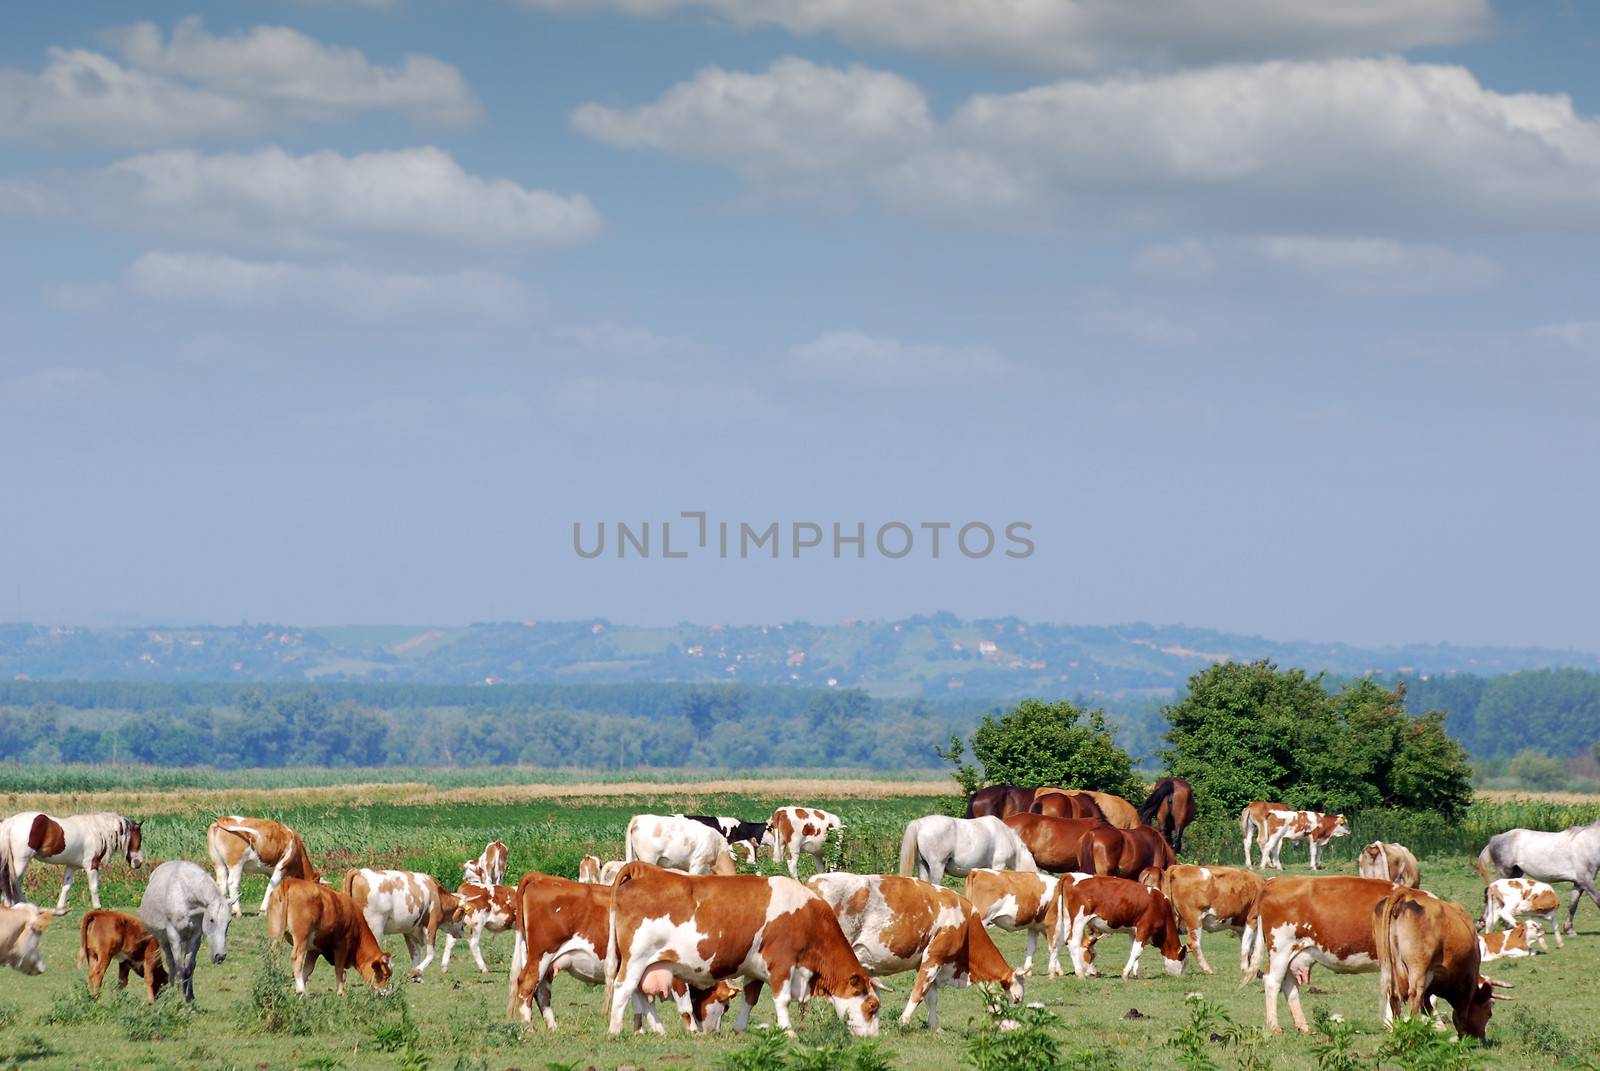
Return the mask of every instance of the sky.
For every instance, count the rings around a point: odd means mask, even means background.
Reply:
[[[629,623],[833,621],[939,611],[1068,623],[1183,623],[1290,639],[1528,644],[1600,651],[1597,462],[1600,452],[1600,9],[1591,4],[1424,0],[652,0],[237,0],[223,6],[127,1],[37,6],[0,39],[0,618],[64,624],[417,623],[604,618]],[[662,521],[679,549],[696,524],[684,511],[759,531],[779,523],[780,553],[660,555]],[[964,524],[1029,525],[1030,555],[966,557],[947,542]],[[653,528],[652,556],[616,557],[616,522]],[[879,553],[874,533],[897,522],[913,537],[905,557]],[[613,541],[596,559],[574,553],[574,524],[589,545],[603,521]],[[795,522],[817,523],[824,544],[792,553]],[[864,556],[825,535],[865,528]],[[951,524],[936,559],[924,524]]]

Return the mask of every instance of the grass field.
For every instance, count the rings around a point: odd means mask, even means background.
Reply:
[[[70,909],[45,936],[48,973],[35,979],[0,973],[0,1067],[334,1068],[700,1068],[730,1061],[751,1042],[730,1034],[691,1038],[670,1022],[667,1037],[612,1040],[604,1035],[599,994],[564,976],[554,986],[560,1034],[510,1025],[504,1018],[510,935],[485,939],[490,974],[478,975],[464,945],[447,976],[431,966],[424,984],[401,983],[388,999],[373,998],[356,979],[350,998],[337,998],[325,963],[313,976],[308,1000],[288,1000],[265,945],[265,921],[253,913],[265,885],[258,877],[245,883],[246,916],[234,923],[225,964],[200,963],[197,1012],[165,999],[151,1012],[136,997],[105,992],[99,1005],[88,1000],[76,958],[77,924],[88,897],[80,879]],[[219,811],[242,809],[294,825],[333,881],[352,865],[382,865],[427,871],[454,886],[463,860],[497,837],[512,846],[511,874],[533,869],[572,876],[583,853],[619,856],[621,829],[633,812],[691,810],[759,817],[781,802],[813,803],[838,812],[848,828],[835,853],[839,867],[866,872],[892,870],[900,833],[909,818],[959,806],[954,795],[904,795],[917,785],[836,780],[743,782],[736,793],[706,782],[693,786],[583,784],[577,796],[541,796],[484,785],[437,786],[418,779],[394,795],[369,787],[306,786],[302,792],[275,792],[263,784],[231,793],[214,784],[170,790],[144,811],[147,860],[204,859],[204,826]],[[1189,1022],[1186,994],[1199,992],[1243,1028],[1261,1024],[1261,989],[1237,987],[1237,941],[1217,933],[1204,939],[1216,976],[1165,977],[1154,953],[1146,953],[1144,979],[1028,980],[1028,995],[1059,1017],[1064,1066],[1096,1069],[1195,1066],[1166,1044]],[[1586,1067],[1600,1055],[1591,991],[1600,915],[1588,906],[1579,912],[1579,937],[1546,957],[1496,963],[1491,971],[1515,983],[1518,1003],[1499,1006],[1483,1066]],[[1482,884],[1470,867],[1471,844],[1512,824],[1551,828],[1600,815],[1600,800],[1482,802],[1459,829],[1409,829],[1429,889],[1476,909]],[[978,990],[951,991],[941,998],[942,1033],[897,1025],[910,980],[903,975],[886,996],[882,1048],[898,1068],[961,1068],[964,1039],[983,1017]],[[1360,1067],[1372,1067],[1384,1033],[1378,1025],[1376,975],[1335,976],[1316,970],[1307,1008],[1339,1013],[1355,1028]],[[1218,1067],[1315,1068],[1315,1038],[1281,1037],[1244,1047],[1201,1037],[1205,1055]],[[1237,831],[1222,827],[1193,829],[1191,861],[1237,863]],[[135,909],[146,871],[110,870],[101,888],[106,906]],[[1375,815],[1328,853],[1332,872],[1352,872],[1355,849],[1363,840],[1396,832]],[[29,897],[53,905],[60,869],[38,864],[26,875]],[[11,788],[5,807],[73,811],[75,796],[25,795]],[[801,1035],[829,1035],[831,1011],[819,1003],[805,1017]],[[1101,945],[1101,969],[1125,959],[1128,939],[1114,936]],[[1020,963],[1023,940],[997,932],[1002,951]],[[754,1021],[770,1021],[770,1003],[764,999]],[[1291,847],[1284,854],[1303,864],[1303,852]],[[399,938],[389,939],[398,958],[405,958]]]

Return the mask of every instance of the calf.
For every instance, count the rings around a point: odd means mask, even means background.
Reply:
[[[1481,976],[1478,938],[1470,915],[1457,904],[1447,903],[1428,893],[1394,885],[1389,893],[1371,909],[1370,918],[1380,971],[1383,1021],[1387,1024],[1403,1010],[1415,1016],[1439,997],[1451,1003],[1453,1023],[1458,1035],[1483,1039],[1492,1010],[1495,983]]]
[[[296,993],[305,995],[307,982],[318,957],[328,960],[334,971],[339,995],[345,994],[345,972],[352,965],[375,991],[386,991],[392,976],[392,959],[380,946],[359,905],[349,895],[316,882],[291,878],[283,881],[268,902],[268,941],[287,940],[292,946],[291,963]]]
[[[431,876],[417,872],[364,869],[348,872],[343,884],[343,892],[355,902],[375,938],[397,933],[403,936],[412,964],[411,979],[421,982],[423,969],[433,960],[436,934],[442,927],[459,939],[465,933],[462,924],[463,909],[456,898],[445,892]]]
[[[1530,919],[1517,924],[1511,930],[1487,932],[1479,936],[1480,961],[1487,962],[1502,958],[1524,958],[1535,954],[1533,946],[1547,947],[1544,942],[1543,929],[1537,921]]]
[[[693,874],[734,874],[736,869],[727,840],[716,830],[678,815],[636,815],[630,820],[626,831],[624,861],[629,862],[636,860]]]
[[[1374,841],[1364,846],[1357,859],[1357,871],[1360,876],[1390,880],[1397,884],[1415,888],[1420,886],[1420,869],[1414,854],[1402,844]]]
[[[1258,969],[1263,971],[1266,1025],[1271,1032],[1280,1032],[1276,1003],[1281,990],[1284,994],[1297,1030],[1310,1032],[1299,997],[1299,986],[1307,981],[1313,965],[1320,964],[1337,973],[1364,973],[1379,970],[1371,920],[1375,906],[1397,887],[1385,880],[1345,876],[1279,877],[1267,882],[1250,909],[1245,937],[1251,956],[1247,979]]]
[[[1063,882],[1061,886],[1062,913],[1068,928],[1068,948],[1076,977],[1083,978],[1098,974],[1093,965],[1092,934],[1129,933],[1133,938],[1131,951],[1121,975],[1123,979],[1137,977],[1140,955],[1146,945],[1155,944],[1162,956],[1168,975],[1180,975],[1186,950],[1181,941],[1170,903],[1159,890],[1129,879],[1104,876],[1085,876],[1071,883]]]
[[[1542,917],[1553,933],[1558,949],[1564,945],[1562,930],[1556,923],[1556,914],[1560,906],[1559,896],[1549,884],[1529,878],[1505,878],[1490,882],[1485,889],[1484,907],[1480,923],[1482,931],[1489,932],[1502,922],[1509,927],[1516,927],[1518,916],[1533,915]],[[1539,942],[1541,948],[1548,948],[1541,935]]]
[[[465,882],[456,890],[455,899],[460,906],[460,927],[469,934],[469,946],[480,972],[487,973],[488,969],[481,952],[481,940],[484,932],[498,933],[513,929],[516,921],[516,890],[508,886]],[[444,926],[446,933],[441,963],[441,973],[447,973],[454,945],[460,938],[452,926]]]
[[[908,877],[832,873],[813,876],[805,885],[826,900],[865,970],[875,978],[910,970],[918,972],[900,1022],[909,1024],[918,1005],[926,999],[929,1030],[938,1029],[937,998],[940,985],[965,987],[973,981],[998,984],[1006,990],[1013,1004],[1020,1003],[1024,992],[1021,977],[1011,968],[988,935],[972,904],[953,890]]]
[[[1270,811],[1266,817],[1267,839],[1263,847],[1263,868],[1269,866],[1282,871],[1280,855],[1283,843],[1288,840],[1307,840],[1309,847],[1310,867],[1319,870],[1321,849],[1334,838],[1351,835],[1348,821],[1342,813],[1329,815],[1307,810],[1303,811]]]
[[[984,924],[1010,931],[1026,930],[1028,936],[1026,957],[1019,973],[1024,976],[1031,975],[1036,942],[1044,936],[1049,956],[1048,977],[1055,978],[1063,974],[1058,953],[1064,937],[1058,890],[1059,878],[1049,874],[977,868],[966,875],[965,894]]]
[[[1239,820],[1244,849],[1246,868],[1252,868],[1252,844],[1258,837],[1262,845],[1262,867],[1266,866],[1265,846],[1268,838],[1266,823],[1269,812],[1292,810],[1282,803],[1255,800],[1242,809]]]
[[[488,844],[478,858],[463,863],[463,881],[489,886],[503,885],[508,862],[508,848],[503,842],[496,840]]]
[[[788,1010],[790,1000],[827,996],[855,1035],[877,1034],[879,1004],[872,983],[847,941],[832,910],[819,896],[791,878],[752,876],[687,876],[632,862],[621,870],[611,891],[610,930],[607,957],[609,1029],[613,1036],[622,1030],[624,1013],[636,993],[662,990],[673,976],[703,987],[737,976],[745,979],[744,998],[736,1028],[743,1031],[763,983],[771,985],[778,1026],[793,1036]]]
[[[270,875],[260,910],[265,912],[272,893],[282,880],[291,877],[314,881],[321,881],[321,875],[311,860],[298,833],[277,821],[237,816],[223,816],[214,821],[207,830],[208,851],[215,870],[217,885],[229,903],[232,914],[237,918],[242,914],[239,904],[242,874],[265,873]]]
[[[147,1003],[153,1004],[168,978],[158,941],[136,916],[111,910],[92,910],[84,914],[80,929],[79,963],[88,967],[88,987],[91,994],[98,996],[106,973],[114,961],[118,966],[118,989],[126,989],[130,972],[138,974],[146,983]]]
[[[1173,907],[1180,929],[1186,933],[1188,946],[1202,972],[1208,974],[1214,973],[1205,958],[1201,946],[1202,933],[1229,930],[1239,934],[1245,932],[1251,906],[1266,883],[1266,879],[1247,869],[1230,867],[1207,867],[1178,863],[1154,874],[1153,884],[1161,890]],[[1248,946],[1241,942],[1241,971],[1248,969]]]
[[[809,855],[814,861],[819,873],[827,870],[823,852],[828,836],[833,830],[842,829],[843,823],[838,816],[816,808],[785,806],[777,809],[768,822],[772,845],[772,860],[776,863],[783,863],[787,852],[790,878],[798,879],[798,859],[801,854]]]
[[[0,907],[0,965],[8,966],[26,975],[40,975],[46,967],[39,948],[41,938],[56,914],[27,903],[20,903],[15,906]]]
[[[602,862],[598,856],[585,854],[579,862],[578,880],[585,883],[609,885],[614,881],[616,874],[624,864],[623,860]]]
[[[746,863],[752,865],[756,864],[758,849],[766,838],[769,826],[768,822],[748,822],[735,818],[723,816],[685,815],[689,820],[703,824],[720,832],[732,847],[738,849],[744,854]]]

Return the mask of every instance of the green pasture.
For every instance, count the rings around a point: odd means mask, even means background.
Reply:
[[[337,998],[325,963],[312,976],[310,998],[295,1000],[265,942],[265,921],[254,913],[265,884],[258,877],[245,882],[245,917],[233,923],[227,962],[214,966],[202,955],[194,1013],[166,999],[149,1011],[134,990],[89,1001],[76,960],[77,924],[88,902],[80,879],[69,910],[45,935],[46,975],[0,974],[0,1067],[171,1068],[599,1068],[772,1067],[738,1059],[752,1040],[735,1036],[689,1037],[669,1016],[667,1036],[610,1039],[604,1033],[599,994],[562,975],[554,986],[560,1033],[506,1022],[509,934],[485,939],[490,973],[479,975],[464,944],[444,977],[433,964],[421,985],[402,981],[388,998],[375,998],[353,974],[349,997]],[[687,786],[640,798],[498,804],[323,806],[254,811],[293,824],[333,881],[352,865],[382,865],[427,871],[454,886],[463,860],[497,837],[511,846],[511,874],[533,869],[572,876],[583,853],[619,857],[623,825],[632,813],[688,810],[759,817],[785,802],[816,804],[841,814],[847,829],[832,853],[837,866],[867,872],[893,869],[901,830],[909,818],[959,806],[953,797],[782,800],[756,796],[700,796]],[[1237,941],[1226,933],[1204,938],[1216,976],[1165,977],[1155,953],[1145,954],[1144,977],[1124,982],[1116,976],[1129,950],[1126,937],[1101,942],[1098,963],[1106,978],[1048,980],[1042,956],[1026,995],[1057,1017],[1062,1066],[1087,1069],[1189,1067],[1317,1068],[1316,1037],[1251,1038],[1263,1019],[1260,984],[1238,988]],[[1565,949],[1524,961],[1499,961],[1489,970],[1515,984],[1516,1003],[1501,1005],[1490,1030],[1491,1045],[1472,1058],[1490,1067],[1587,1067],[1600,1060],[1600,1028],[1591,984],[1600,942],[1600,914],[1590,905],[1579,912],[1579,934]],[[1472,850],[1490,833],[1517,824],[1553,828],[1594,817],[1600,807],[1480,803],[1459,828],[1396,827],[1397,819],[1369,814],[1327,854],[1331,872],[1352,872],[1356,846],[1379,835],[1407,841],[1422,859],[1425,886],[1474,910],[1481,901],[1481,882],[1470,866]],[[911,980],[902,975],[886,997],[881,1049],[896,1068],[933,1070],[961,1068],[969,1033],[984,1020],[977,989],[947,991],[940,1002],[943,1031],[930,1034],[920,1011],[909,1028],[897,1024]],[[1333,976],[1318,968],[1312,974],[1307,1010],[1339,1014],[1353,1027],[1358,1066],[1371,1068],[1386,1033],[1379,1027],[1376,975]],[[147,818],[147,860],[187,858],[204,863],[204,829],[213,814],[195,810]],[[1192,828],[1186,856],[1194,861],[1238,864],[1238,831],[1223,825]],[[1199,1055],[1169,1045],[1190,1020],[1192,993],[1201,994],[1243,1032],[1220,1020],[1201,1033]],[[134,909],[146,875],[115,868],[101,885],[105,906]],[[58,889],[59,868],[36,865],[26,877],[30,899],[51,906]],[[803,1014],[802,1039],[834,1037],[831,1008],[819,1003]],[[1015,964],[1022,960],[1022,938],[996,932],[1000,947]],[[1304,870],[1304,849],[1292,845],[1283,852],[1292,872]],[[753,1022],[770,1022],[770,1002],[764,998]],[[403,961],[403,946],[396,936],[390,948]]]

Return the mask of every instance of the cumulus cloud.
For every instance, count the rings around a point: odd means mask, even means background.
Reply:
[[[659,16],[680,11],[709,12],[739,27],[777,26],[797,35],[828,34],[850,43],[1055,71],[1083,71],[1134,66],[1168,67],[1270,57],[1320,57],[1403,50],[1419,46],[1457,43],[1482,33],[1492,22],[1489,0],[1153,0],[989,0],[983,4],[963,0],[519,0],[527,8],[560,11],[618,11],[638,16]]]
[[[372,64],[360,51],[328,45],[286,27],[260,26],[231,35],[212,35],[196,17],[179,22],[168,37],[148,22],[108,32],[106,39],[119,58],[86,49],[49,49],[45,66],[36,72],[0,67],[0,140],[78,141],[125,146],[149,146],[199,137],[240,136],[289,120],[332,120],[375,111],[394,111],[423,123],[453,125],[472,122],[481,115],[481,106],[456,67],[427,56],[409,55],[393,67]]]
[[[1145,225],[1201,220],[1223,227],[1269,232],[1302,228],[1309,216],[1331,229],[1357,232],[1409,227],[1600,224],[1600,121],[1579,114],[1563,95],[1499,93],[1486,89],[1464,68],[1387,59],[1267,63],[1165,75],[1065,81],[1016,93],[974,95],[943,122],[922,122],[927,100],[907,82],[864,68],[820,68],[801,60],[783,60],[759,75],[706,71],[639,108],[586,105],[573,114],[578,129],[619,146],[657,149],[731,166],[757,188],[781,193],[816,180],[879,198],[893,210],[971,222],[1034,228],[1117,221]],[[807,120],[806,86],[827,83],[839,124]]]
[[[1189,279],[1269,273],[1273,279],[1293,278],[1347,294],[1364,296],[1397,295],[1469,289],[1495,283],[1503,274],[1493,260],[1478,254],[1432,245],[1369,237],[1345,238],[1298,235],[1272,235],[1249,239],[1221,240],[1185,239],[1149,247],[1139,253],[1134,263],[1143,272]]]
[[[927,386],[942,386],[980,383],[1004,374],[1008,365],[997,353],[981,347],[957,347],[905,342],[891,337],[875,336],[851,329],[826,333],[810,341],[790,347],[787,356],[789,372],[800,379],[836,385],[901,390]]]
[[[593,236],[600,228],[600,217],[586,197],[526,188],[510,180],[481,178],[464,171],[449,154],[433,146],[346,156],[329,150],[298,157],[275,147],[247,153],[209,155],[184,149],[132,156],[111,166],[106,173],[110,188],[98,204],[81,207],[123,224],[265,245],[335,248],[360,240],[391,239],[483,249],[519,249],[577,242]]]

